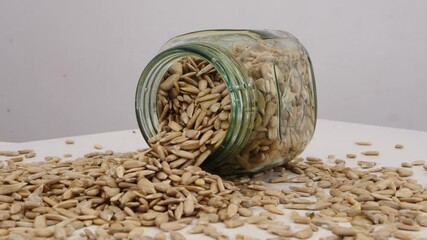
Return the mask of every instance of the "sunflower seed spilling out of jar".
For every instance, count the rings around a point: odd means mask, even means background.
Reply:
[[[225,136],[228,128],[231,103],[221,104],[222,100],[229,98],[229,94],[225,84],[221,76],[211,64],[203,59],[195,57],[185,57],[172,65],[165,75],[163,80],[160,84],[160,89],[157,96],[157,111],[160,123],[159,126],[158,134],[150,139],[149,141],[157,156],[162,160],[166,160],[175,166],[179,166],[183,167],[191,165],[200,166],[207,158],[212,151],[219,147]],[[210,85],[206,84],[206,79],[210,79]]]

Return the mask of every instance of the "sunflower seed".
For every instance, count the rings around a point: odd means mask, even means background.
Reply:
[[[397,149],[403,149],[404,147],[404,145],[400,144],[396,144],[395,147]]]
[[[301,230],[297,231],[293,233],[293,237],[300,239],[306,239],[310,238],[313,234],[313,232],[310,227],[306,228],[305,228]]]
[[[166,222],[159,225],[161,230],[166,232],[173,231],[177,231],[182,229],[187,226],[186,225],[186,224],[175,222]]]
[[[180,233],[175,231],[174,231],[170,232],[170,234],[171,240],[183,240],[187,239]]]
[[[372,143],[368,141],[356,141],[355,144],[363,146],[372,146]]]

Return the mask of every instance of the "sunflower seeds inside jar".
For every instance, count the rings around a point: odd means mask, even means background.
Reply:
[[[181,158],[190,159],[192,155],[181,151],[196,149],[195,153],[202,158],[196,161],[203,169],[224,174],[255,172],[283,164],[294,158],[303,151],[313,135],[316,121],[316,98],[313,73],[308,53],[299,41],[291,34],[281,31],[225,30],[211,30],[182,35],[172,39],[163,46],[162,52],[149,63],[141,76],[136,95],[136,109],[141,131],[147,140],[154,136],[158,139],[165,138],[164,143],[174,139],[172,143],[181,141],[186,143],[173,151]],[[184,136],[169,131],[175,132],[184,131]],[[153,98],[153,92],[157,92],[157,97]],[[198,149],[196,140],[201,141]],[[213,135],[212,141],[206,140]]]

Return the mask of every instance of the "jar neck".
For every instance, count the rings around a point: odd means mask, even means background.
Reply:
[[[162,52],[152,59],[144,70],[139,80],[136,92],[135,105],[137,118],[140,130],[146,140],[157,134],[159,125],[157,109],[157,94],[159,87],[164,75],[172,64],[184,57],[191,56],[195,56],[200,57],[210,62],[222,77],[228,89],[231,101],[230,122],[226,135],[222,143],[205,161],[201,167],[206,170],[211,171],[230,160],[236,157],[249,140],[250,133],[253,127],[256,111],[256,101],[254,89],[252,85],[246,81],[248,77],[242,67],[227,51],[215,46],[208,44],[196,44],[185,44],[173,47]]]

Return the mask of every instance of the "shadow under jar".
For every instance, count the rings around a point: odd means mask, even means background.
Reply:
[[[283,164],[293,159],[304,150],[311,139],[315,129],[317,111],[316,92],[313,71],[309,55],[301,43],[293,36],[285,31],[259,30],[207,30],[177,36],[168,41],[162,48],[160,53],[151,60],[141,75],[136,92],[136,113],[140,130],[147,141],[159,132],[159,111],[157,107],[159,86],[172,65],[184,58],[193,57],[203,59],[210,63],[221,76],[227,87],[231,108],[229,112],[229,125],[222,143],[199,165],[205,170],[223,175],[236,174],[261,171]]]

